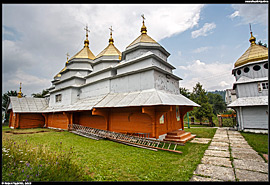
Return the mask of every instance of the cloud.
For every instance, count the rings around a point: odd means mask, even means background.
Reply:
[[[239,11],[235,11],[233,14],[229,15],[229,18],[234,19],[236,17],[240,16]]]
[[[193,53],[201,53],[207,51],[213,47],[204,46],[206,47],[201,47],[196,49],[191,52]]]
[[[184,75],[184,80],[180,80],[180,86],[188,89],[192,92],[193,88],[197,82],[200,82],[206,90],[210,91],[211,90],[223,90],[228,88],[232,88],[232,85],[234,81],[234,77],[231,75],[231,71],[233,67],[232,64],[225,64],[220,62],[216,62],[208,64],[199,60],[194,61],[188,65],[184,66],[178,66],[178,69],[181,69],[180,73]]]
[[[14,86],[6,85],[7,81],[3,81],[4,87],[3,92],[17,87],[15,76],[10,74],[16,74],[20,70],[29,75],[35,76],[39,79],[46,79],[49,83],[57,73],[64,67],[66,60],[66,54],[68,51],[71,57],[77,53],[83,46],[83,42],[85,38],[85,32],[83,29],[87,23],[90,30],[89,38],[91,51],[96,55],[104,49],[108,45],[109,35],[109,27],[112,26],[114,31],[113,36],[115,45],[120,51],[124,51],[129,44],[140,35],[140,31],[142,24],[141,14],[144,14],[146,18],[145,23],[149,35],[157,41],[167,38],[185,31],[192,28],[197,25],[200,19],[200,14],[204,5],[197,5],[189,4],[185,5],[179,4],[164,4],[160,5],[150,4],[143,5],[137,4],[133,5],[123,4],[59,4],[53,5],[47,4],[43,5],[33,4],[5,4],[2,8],[3,11],[2,16],[2,44],[3,76],[14,80]],[[43,89],[48,88],[47,84],[43,83]]]
[[[240,17],[242,18],[242,23],[245,24],[252,23],[256,24],[259,23],[263,25],[268,25],[268,4],[233,4],[232,7],[235,11],[230,17],[229,15],[230,19],[232,15],[233,16],[236,17],[236,15]],[[233,15],[234,13],[235,15]]]
[[[214,23],[205,23],[203,27],[198,30],[192,31],[191,34],[192,38],[196,38],[200,36],[206,36],[212,33],[214,33],[210,31],[216,28],[216,24]]]

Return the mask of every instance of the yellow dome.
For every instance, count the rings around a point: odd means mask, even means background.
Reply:
[[[267,48],[263,46],[258,45],[255,43],[256,39],[252,34],[252,31],[251,33],[251,38],[249,40],[251,44],[250,46],[242,56],[235,62],[234,67],[238,67],[247,63],[261,60],[268,59],[268,48]]]
[[[86,40],[84,42],[84,48],[82,49],[76,54],[72,57],[71,58],[70,60],[74,58],[87,58],[93,60],[96,58],[89,48],[88,32],[91,32],[88,29],[87,25],[85,29],[86,31]]]
[[[150,43],[157,43],[156,41],[149,36],[147,34],[147,29],[145,25],[144,24],[144,15],[142,15],[143,19],[143,23],[142,21],[143,24],[141,28],[141,35],[137,38],[129,45],[127,47],[134,45],[137,43],[141,42]]]
[[[112,30],[113,32],[112,28],[110,28],[111,32],[110,34],[109,45],[102,51],[98,54],[96,58],[98,58],[102,56],[118,56],[120,61],[121,59],[121,53],[114,45],[114,41],[112,37]]]

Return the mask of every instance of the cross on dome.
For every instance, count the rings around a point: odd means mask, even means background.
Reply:
[[[113,44],[114,41],[112,37],[112,32],[115,30],[112,29],[112,25],[109,29],[110,31],[110,35],[109,44]]]

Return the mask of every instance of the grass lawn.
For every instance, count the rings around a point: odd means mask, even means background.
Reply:
[[[251,147],[260,154],[268,154],[268,134],[261,134],[251,133],[247,133],[241,132],[241,133]]]
[[[153,151],[134,147],[121,144],[106,140],[101,140],[97,141],[73,134],[66,131],[60,132],[53,130],[43,128],[31,129],[25,129],[11,130],[16,132],[24,132],[24,134],[19,134],[5,133],[10,130],[8,127],[2,127],[2,141],[8,142],[9,141],[21,143],[20,147],[23,147],[26,143],[31,146],[37,148],[43,147],[47,148],[44,153],[51,153],[55,152],[55,155],[62,156],[62,153],[69,151],[72,147],[72,155],[70,152],[70,164],[75,168],[79,167],[81,169],[80,174],[73,178],[72,181],[188,181],[192,176],[195,169],[200,162],[205,150],[208,148],[208,145],[202,144],[188,143],[184,146],[178,146],[178,150],[182,151],[182,154],[173,153],[165,151]],[[197,137],[205,137],[212,138],[215,133],[216,129],[212,128],[191,128],[185,130],[197,135]],[[51,168],[51,174],[57,174],[59,170],[59,166],[58,168]],[[15,167],[10,166],[6,169],[11,169],[10,173],[16,173]],[[43,132],[27,134],[26,132],[42,131],[40,130],[49,131],[47,132]],[[51,179],[39,179],[42,181],[51,181]],[[54,178],[55,181],[64,180],[60,178]],[[27,155],[31,156],[31,150]],[[68,171],[70,177],[72,174]],[[30,170],[28,174],[32,174]],[[17,156],[19,161],[20,156]],[[3,174],[5,173],[3,168]],[[3,181],[5,181],[3,176]]]

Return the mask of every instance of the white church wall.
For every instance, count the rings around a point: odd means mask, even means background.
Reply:
[[[179,81],[174,79],[175,78],[170,77],[165,74],[162,73],[158,71],[155,71],[154,74],[154,85],[157,90],[163,90],[173,94],[179,94]]]
[[[268,115],[267,110],[268,112],[268,107],[266,106],[255,106],[253,107],[242,107],[243,115],[243,124],[244,129],[250,128],[257,129],[268,129]]]
[[[89,61],[89,63],[87,62],[88,63],[84,62],[72,62],[68,64],[67,67],[69,69],[88,69],[93,70],[91,65]]]
[[[63,81],[63,82],[55,84],[55,89],[59,89],[65,87],[73,85],[81,85],[85,83],[85,79],[75,78],[71,78],[71,79]]]
[[[109,77],[111,77],[111,70],[107,70],[103,71],[104,72],[94,74],[93,72],[91,75],[92,76],[86,77],[86,84],[89,83],[95,82],[95,81],[103,79]],[[93,77],[92,75],[93,74]]]
[[[237,85],[237,92],[238,98],[245,97],[251,97],[264,96],[268,96],[268,90],[264,90],[262,89],[259,93],[258,86],[258,82],[256,82],[254,83],[238,84]]]
[[[110,66],[114,66],[118,64],[120,62],[116,61],[105,61],[101,62],[93,66],[93,70],[94,72],[97,71],[101,70]]]
[[[154,88],[154,80],[153,75],[154,71],[152,70],[148,70],[150,71],[146,71],[128,75],[127,76],[123,76],[116,78],[111,79],[111,92],[115,93],[122,92],[126,92],[139,91],[143,90],[150,89]]]
[[[94,96],[106,94],[110,92],[110,81],[108,78],[107,80],[103,80],[96,83],[91,83],[80,88],[80,93],[79,98],[81,99]]]
[[[149,67],[152,65],[152,58],[148,58],[148,59],[141,60],[137,62],[128,62],[127,60],[128,65],[124,65],[119,67],[119,69],[117,66],[117,75],[123,74],[129,72],[144,68]]]
[[[154,58],[152,60],[152,65],[156,66],[168,72],[172,73],[172,69],[162,63]]]

